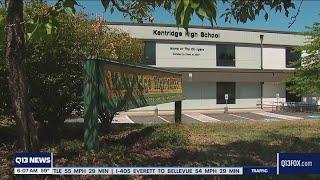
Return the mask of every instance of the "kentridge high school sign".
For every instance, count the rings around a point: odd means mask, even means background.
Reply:
[[[179,101],[183,99],[182,92],[182,83],[181,74],[176,73],[156,68],[132,65],[120,63],[112,61],[106,61],[104,65],[103,64],[106,89],[106,91],[109,98],[109,102],[113,102],[113,104],[110,104],[110,108],[114,108],[123,110],[140,107],[153,105],[176,101]]]
[[[183,100],[182,89],[182,74],[177,73],[161,69],[147,66],[135,65],[108,60],[96,59],[87,59],[84,64],[85,79],[84,80],[84,122],[85,126],[84,143],[87,150],[96,149],[99,147],[98,125],[98,118],[107,118],[108,114],[113,114],[117,112],[134,108],[159,104],[175,101],[175,122],[181,122],[181,100]]]
[[[193,32],[189,31],[181,32],[183,31],[166,30],[160,30],[154,29],[153,31],[153,35],[156,36],[168,36],[177,38],[181,37],[198,38],[198,37],[205,38],[209,38],[213,39],[220,38],[220,33],[214,33],[202,31],[200,32]]]

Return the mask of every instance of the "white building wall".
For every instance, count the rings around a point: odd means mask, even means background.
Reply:
[[[258,46],[236,46],[235,48],[236,64],[236,68],[253,69],[260,69],[261,67],[261,48]]]
[[[286,87],[285,83],[275,82],[265,82],[263,86],[263,104],[268,105],[276,105],[277,101],[276,93],[277,94],[278,92],[279,96],[279,102],[285,102],[286,100]]]
[[[182,101],[182,110],[199,109],[221,109],[225,107],[225,104],[216,104],[216,82],[183,82],[183,93],[186,99]],[[227,105],[230,108],[259,108],[260,96],[261,91],[259,83],[242,82],[240,83],[236,83],[236,103]],[[157,107],[160,110],[174,110],[174,102],[169,103],[161,104],[155,106],[151,106],[139,108],[130,111],[145,110],[153,110]]]
[[[286,33],[268,32],[259,32],[259,30],[245,30],[227,29],[197,28],[188,28],[189,33],[197,33],[197,36],[193,37],[191,36],[187,36],[184,28],[172,27],[151,26],[139,25],[114,25],[110,24],[108,27],[116,29],[127,32],[134,38],[142,39],[169,40],[177,40],[190,42],[191,41],[221,42],[237,43],[241,43],[260,44],[260,35],[264,35],[264,39],[263,43],[270,45],[284,45],[295,46],[304,44],[306,39],[303,35]],[[161,35],[156,35],[153,31],[167,31],[177,33],[181,33],[183,36]],[[209,34],[218,35],[218,37],[206,36],[201,36],[204,34]]]
[[[228,104],[228,107],[231,108],[256,108],[260,107],[258,105],[260,101],[260,94],[261,92],[259,83],[247,82],[236,82],[236,100],[235,104]],[[221,109],[225,107],[225,104],[216,104],[216,98],[215,100],[215,108],[217,108]]]
[[[196,68],[214,68],[216,65],[216,45],[205,45],[189,44],[167,43],[162,43],[156,42],[156,67],[173,67]]]
[[[266,69],[285,69],[286,67],[286,49],[284,48],[265,47],[264,47],[263,50],[263,68]]]
[[[187,99],[182,102],[182,105],[183,109],[211,109],[215,108],[216,100],[216,85],[215,83],[201,82],[186,82],[184,83],[183,84],[183,93],[186,98]]]
[[[217,45],[213,44],[204,45],[190,44],[166,43],[162,43],[156,42],[156,67],[168,67],[191,68],[231,68],[254,69],[261,69],[261,50],[259,46],[239,45],[235,45],[235,56],[236,66],[232,67],[216,66],[216,46]],[[286,69],[286,52],[285,48],[275,47],[263,47],[263,65],[264,69]]]
[[[235,60],[236,64],[235,67],[216,66],[216,44],[191,44],[169,43],[164,43],[156,42],[156,67],[168,67],[191,68],[231,68],[254,69],[261,69],[261,48],[257,45],[235,45]],[[263,65],[264,69],[286,69],[286,49],[279,47],[263,47]]]
[[[261,87],[260,83],[242,82],[236,84],[237,88],[236,95],[236,104],[242,108],[249,107],[256,108],[254,107],[259,107],[259,104],[261,100]]]
[[[239,45],[235,46],[235,56],[236,66],[232,67],[216,66],[216,45],[214,44],[203,45],[193,44],[166,43],[165,43],[156,42],[156,67],[168,67],[191,68],[231,68],[254,69],[261,69],[261,50],[259,46]],[[286,69],[285,60],[285,48],[264,48],[264,56],[263,54],[264,62],[264,69]]]

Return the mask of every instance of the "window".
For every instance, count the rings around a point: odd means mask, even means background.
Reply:
[[[293,50],[293,48],[286,48],[286,67],[289,68],[296,68],[300,67],[301,63],[299,60],[300,60],[301,54],[302,53]]]
[[[225,94],[228,94],[228,104],[235,104],[235,100],[236,84],[235,82],[217,82],[217,104],[225,104]]]
[[[235,66],[235,47],[234,45],[224,44],[217,44],[216,47],[216,54],[217,66]]]
[[[156,44],[155,42],[147,41],[145,42],[144,53],[144,63],[148,65],[156,65]]]

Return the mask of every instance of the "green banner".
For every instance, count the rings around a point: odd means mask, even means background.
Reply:
[[[148,66],[136,65],[107,60],[97,59],[89,59],[85,61],[84,68],[85,72],[84,93],[84,108],[85,130],[84,136],[86,149],[97,149],[99,143],[97,127],[98,125],[98,116],[106,112],[112,113],[135,108],[183,100],[182,89],[182,75],[178,73],[173,72],[158,68]]]

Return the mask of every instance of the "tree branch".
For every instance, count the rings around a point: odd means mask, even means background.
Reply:
[[[133,6],[130,8],[124,8],[119,5],[115,0],[111,0],[112,4],[118,9],[116,10],[122,11],[120,12],[131,14],[130,11],[130,10],[135,9],[137,8],[139,3],[134,6]]]
[[[297,11],[296,14],[291,17],[292,22],[290,22],[288,28],[290,28],[296,21],[298,15],[299,15],[301,8],[301,6],[304,0],[300,0],[302,1],[300,3]]]

